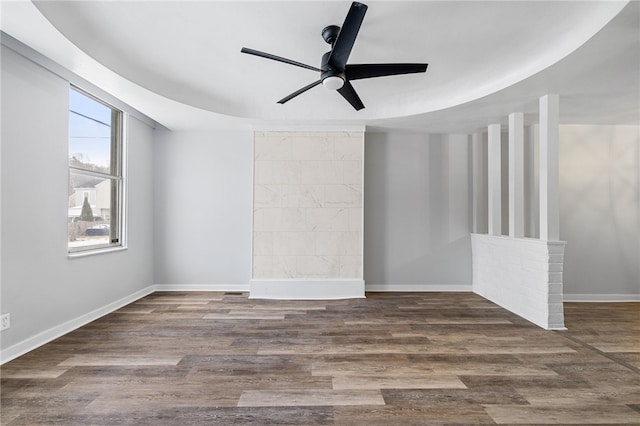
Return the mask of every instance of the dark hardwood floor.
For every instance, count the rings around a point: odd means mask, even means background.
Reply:
[[[640,303],[566,304],[566,332],[545,331],[472,293],[368,293],[366,299],[335,301],[279,301],[249,300],[246,294],[201,292],[169,293],[158,292],[140,300],[2,366],[1,371],[1,424],[6,425],[187,425],[284,424],[299,425],[330,424],[352,425],[473,424],[640,424]]]

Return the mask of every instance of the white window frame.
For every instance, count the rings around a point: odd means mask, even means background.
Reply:
[[[69,180],[72,172],[94,177],[107,179],[116,183],[111,190],[111,203],[109,223],[110,227],[109,243],[91,245],[80,247],[70,247],[67,239],[67,249],[69,257],[79,257],[96,254],[123,250],[127,248],[126,205],[126,150],[127,140],[126,135],[127,113],[98,96],[94,95],[74,84],[70,84],[69,88],[111,109],[112,113],[111,163],[109,174],[74,166],[68,163],[68,174]]]

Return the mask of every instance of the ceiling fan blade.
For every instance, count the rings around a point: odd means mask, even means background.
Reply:
[[[328,61],[329,65],[339,71],[344,70],[348,59],[367,10],[367,6],[361,3],[353,2],[343,24],[335,42]]]
[[[386,64],[363,64],[347,65],[345,69],[345,75],[348,80],[354,80],[402,74],[421,73],[426,71],[428,64],[412,63],[390,63]]]
[[[298,90],[287,96],[279,101],[278,102],[279,104],[283,104],[287,102],[297,96],[322,83],[322,80],[318,80]]]
[[[315,67],[295,61],[267,53],[248,48],[243,47],[240,52],[244,53],[249,54],[269,59],[289,64],[308,69],[319,72],[321,72],[321,70]]]
[[[337,90],[354,108],[358,111],[364,108],[364,105],[356,92],[354,88],[349,81],[345,81],[344,85],[341,88]]]

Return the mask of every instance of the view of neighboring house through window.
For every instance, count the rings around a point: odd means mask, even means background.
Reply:
[[[122,147],[122,112],[91,96],[73,87],[70,90],[69,127],[68,252],[75,252],[105,248],[122,245]]]

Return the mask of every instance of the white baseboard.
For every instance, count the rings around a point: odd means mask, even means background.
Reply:
[[[636,294],[566,294],[562,297],[564,302],[640,302],[640,295]]]
[[[156,291],[202,291],[225,292],[248,292],[251,287],[247,284],[156,284],[154,287]]]
[[[39,333],[5,349],[0,352],[0,365],[8,362],[49,342],[83,326],[97,319],[133,302],[154,292],[156,287],[152,285],[88,313]]]
[[[453,285],[422,284],[366,284],[365,291],[378,292],[472,292],[473,290],[471,284],[467,285],[461,285],[457,284]]]
[[[257,299],[298,300],[328,300],[358,298],[365,298],[365,285],[363,280],[354,279],[349,281],[348,279],[342,280],[251,280],[250,299]]]

